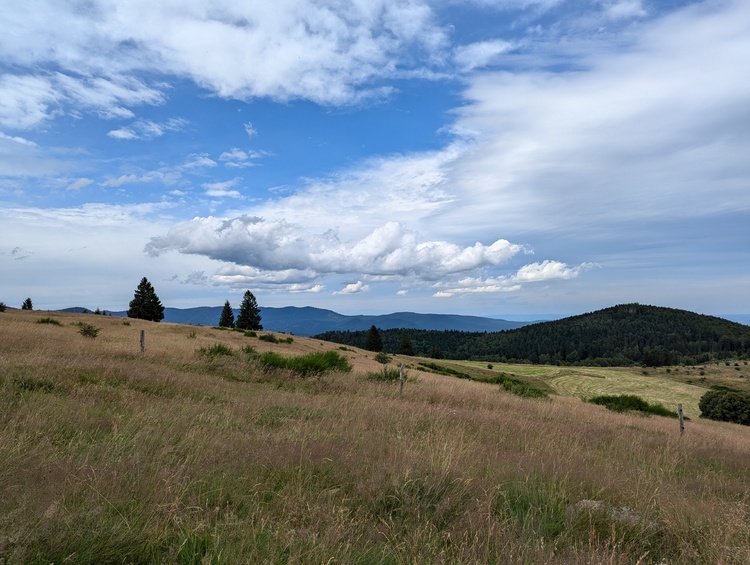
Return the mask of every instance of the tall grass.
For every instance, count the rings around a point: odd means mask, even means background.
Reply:
[[[340,353],[353,370],[325,372],[319,379],[289,379],[290,369],[259,365],[256,354],[199,356],[195,350],[221,344],[238,353],[248,342],[242,333],[131,320],[131,327],[102,317],[100,338],[84,341],[68,323],[85,319],[82,315],[59,315],[64,327],[36,324],[33,313],[8,311],[0,319],[0,557],[5,563],[536,563],[604,563],[737,564],[750,562],[750,490],[746,478],[750,457],[750,440],[744,427],[704,420],[690,421],[682,438],[674,421],[609,412],[571,398],[527,399],[508,394],[495,385],[417,371],[401,397],[395,389],[361,378],[368,371],[382,368],[369,353],[352,350]],[[297,337],[291,345],[254,341],[258,356],[281,352],[288,358],[327,353],[330,345]],[[585,499],[632,511],[639,519],[628,523],[607,512],[572,512]],[[146,351],[139,352],[139,331],[146,330]]]

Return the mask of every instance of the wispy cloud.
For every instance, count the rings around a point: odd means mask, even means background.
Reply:
[[[140,120],[135,122],[129,126],[110,131],[107,135],[113,138],[123,140],[147,140],[162,136],[169,132],[179,131],[185,128],[188,122],[184,119],[180,118],[173,118],[161,123],[145,120]]]

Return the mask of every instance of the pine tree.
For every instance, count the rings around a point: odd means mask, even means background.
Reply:
[[[33,310],[33,307],[31,298],[26,298],[22,304],[21,309],[24,310]]]
[[[262,330],[260,310],[257,304],[256,299],[251,291],[247,290],[245,293],[240,307],[240,311],[236,321],[236,328],[247,330]]]
[[[410,339],[406,333],[402,334],[402,335],[398,353],[402,355],[413,356],[415,355],[414,349]]]
[[[135,292],[133,300],[130,301],[127,316],[131,318],[141,319],[158,322],[164,318],[164,308],[155,292],[153,287],[146,277],[143,277]]]
[[[233,311],[229,301],[227,300],[222,310],[219,322],[219,327],[223,327],[234,328],[235,324]]]
[[[373,324],[366,334],[365,339],[364,348],[369,351],[373,351],[378,352],[383,350],[383,345],[382,338],[380,332]]]

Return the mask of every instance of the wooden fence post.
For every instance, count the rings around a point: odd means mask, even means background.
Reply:
[[[140,335],[140,349],[142,353],[145,351],[145,330],[141,330]]]
[[[403,362],[401,363],[399,380],[400,388],[400,394],[404,393],[403,392],[404,380],[404,364]]]
[[[678,404],[678,412],[680,427],[680,435],[682,436],[684,432],[684,425],[683,408],[682,404]]]

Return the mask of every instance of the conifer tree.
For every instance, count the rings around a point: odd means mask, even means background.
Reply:
[[[22,304],[21,309],[24,310],[33,310],[33,306],[31,298],[26,298]]]
[[[234,328],[235,326],[234,314],[231,306],[229,301],[227,300],[222,310],[219,322],[219,327],[223,327]]]
[[[143,277],[135,292],[133,300],[130,301],[127,316],[131,318],[141,319],[158,322],[164,318],[164,308],[155,292],[153,287],[146,277]]]
[[[402,355],[414,356],[415,354],[413,346],[410,339],[406,333],[402,334],[402,335],[398,353]]]
[[[262,330],[260,310],[257,303],[256,299],[251,291],[247,290],[243,296],[243,300],[240,307],[240,311],[236,321],[236,328],[247,330]]]
[[[382,338],[380,332],[376,326],[372,325],[366,334],[365,339],[364,348],[369,351],[373,351],[378,352],[383,350],[383,345]]]

